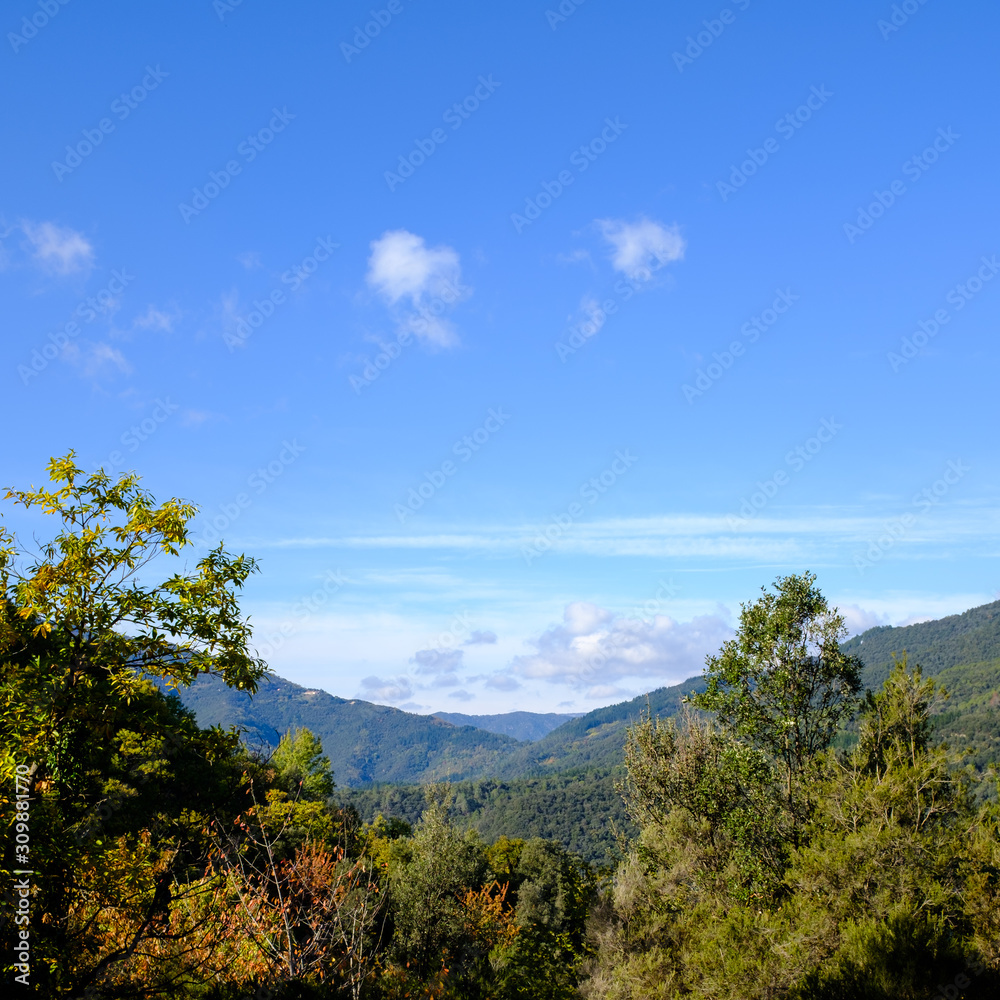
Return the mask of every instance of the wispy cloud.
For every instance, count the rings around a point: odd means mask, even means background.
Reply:
[[[88,270],[93,265],[94,253],[91,243],[80,233],[67,227],[61,227],[52,222],[43,222],[37,223],[25,220],[21,224],[21,228],[28,240],[32,258],[43,270],[62,276]]]
[[[497,644],[497,634],[491,631],[474,630],[462,645]]]
[[[776,506],[769,517],[760,516],[734,532],[726,515],[677,515],[580,521],[552,546],[556,552],[612,557],[627,556],[657,558],[676,557],[749,562],[760,565],[785,564],[818,565],[818,560],[849,564],[853,548],[881,531],[894,512],[890,506],[882,513],[858,514],[856,508],[793,508],[784,513]],[[432,526],[424,533],[261,539],[255,543],[263,547],[331,547],[351,549],[481,551],[517,555],[538,535],[538,524],[482,524],[450,532],[435,531]],[[893,551],[894,557],[905,558],[908,552],[924,557],[933,554],[933,547],[975,545],[979,551],[1000,548],[1000,509],[986,501],[943,507],[923,517]]]
[[[388,231],[372,242],[366,278],[368,285],[379,294],[392,309],[399,324],[426,342],[438,347],[455,346],[459,341],[451,323],[442,317],[468,292],[461,284],[460,256],[449,246],[427,247],[423,238],[406,230]]]
[[[176,314],[162,310],[150,304],[145,312],[133,320],[133,326],[138,329],[147,330],[158,330],[169,333],[173,330]]]
[[[668,226],[643,217],[633,222],[613,219],[597,219],[597,224],[606,242],[610,245],[612,266],[631,280],[649,280],[657,266],[683,259],[686,244],[676,225]]]

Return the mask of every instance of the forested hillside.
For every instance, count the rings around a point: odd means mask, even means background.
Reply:
[[[461,828],[476,830],[486,842],[500,837],[536,837],[557,841],[573,853],[594,864],[607,864],[616,855],[616,834],[633,835],[636,831],[625,810],[621,796],[615,786],[624,776],[624,768],[614,770],[555,774],[550,776],[499,781],[490,779],[458,782],[441,791],[450,800],[449,815]],[[372,787],[341,790],[335,795],[342,805],[355,807],[363,821],[371,822],[378,816],[400,819],[412,825],[419,823],[430,801],[426,787],[411,785],[377,785]]]
[[[844,643],[843,648],[846,653],[859,656],[865,665],[863,679],[867,686],[877,690],[890,672],[893,654],[907,652],[910,662],[919,663],[927,674],[935,674],[947,668],[965,664],[979,663],[1000,657],[1000,600],[971,609],[963,613],[903,627],[878,627],[870,629]]]
[[[219,678],[203,675],[179,692],[185,706],[194,712],[200,726],[235,726],[244,730],[247,744],[264,744],[273,748],[288,728],[305,727],[317,734],[334,763],[337,783],[352,786],[379,781],[415,783],[462,779],[495,772],[501,759],[518,745],[514,738],[469,727],[457,727],[432,717],[418,715],[364,701],[343,699],[319,690],[307,689],[269,673],[262,678],[256,695],[227,687]]]
[[[507,713],[490,715],[469,715],[451,712],[437,712],[432,716],[456,726],[471,726],[492,732],[510,736],[521,741],[538,740],[569,720],[578,717],[584,713],[536,713],[524,711],[516,711]]]

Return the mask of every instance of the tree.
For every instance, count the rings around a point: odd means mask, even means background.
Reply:
[[[777,578],[773,594],[762,588],[762,596],[754,604],[743,604],[737,637],[724,643],[719,655],[707,658],[705,692],[690,698],[693,705],[713,712],[727,732],[769,753],[782,766],[788,807],[796,813],[793,785],[813,758],[828,747],[844,720],[854,713],[860,688],[861,661],[840,651],[840,642],[847,634],[843,616],[831,608],[816,586],[814,573]]]
[[[309,801],[324,801],[333,794],[334,784],[329,757],[324,755],[321,740],[305,727],[297,729],[289,729],[281,739],[269,763],[276,771],[275,784],[291,795]]]
[[[220,908],[235,910],[234,940],[249,943],[255,953],[248,964],[255,975],[287,981],[331,978],[350,989],[351,996],[357,1000],[365,982],[375,973],[372,960],[381,938],[375,926],[383,902],[374,865],[368,857],[349,858],[342,846],[330,846],[317,839],[305,839],[292,849],[283,847],[294,813],[286,809],[278,812],[256,799],[251,782],[249,793],[252,804],[234,820],[232,831],[222,822],[212,822],[213,863],[225,875],[217,899]]]
[[[86,476],[69,453],[48,463],[51,489],[8,490],[5,498],[61,521],[56,537],[29,553],[7,532],[0,539],[0,702],[4,707],[0,767],[5,778],[19,765],[29,766],[32,814],[30,867],[36,871],[34,910],[46,919],[33,925],[34,985],[50,996],[96,988],[112,979],[149,940],[171,934],[170,919],[180,894],[206,860],[199,830],[204,819],[234,796],[245,761],[235,733],[199,729],[175,699],[167,699],[150,678],[174,689],[211,670],[229,684],[253,692],[265,665],[249,652],[250,625],[240,614],[236,595],[256,566],[251,558],[230,556],[221,546],[200,559],[192,573],[175,572],[156,585],[148,582],[160,560],[174,560],[189,542],[188,525],[197,509],[175,498],[158,506],[132,473],[113,482],[102,470]],[[144,983],[132,996],[154,988]]]

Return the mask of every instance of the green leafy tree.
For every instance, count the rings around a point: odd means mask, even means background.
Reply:
[[[50,488],[7,491],[6,499],[59,521],[54,539],[29,552],[7,533],[0,544],[0,702],[4,707],[0,765],[6,782],[18,764],[30,765],[32,806],[30,867],[37,871],[32,906],[40,918],[33,924],[34,984],[43,996],[112,990],[117,975],[152,941],[186,933],[170,922],[186,889],[204,867],[201,823],[236,794],[246,762],[235,734],[199,730],[192,717],[154,687],[150,677],[172,687],[190,683],[200,672],[217,672],[228,684],[253,692],[265,665],[249,652],[250,625],[240,614],[236,595],[255,568],[253,560],[216,549],[199,559],[193,572],[174,571],[159,583],[149,583],[160,562],[176,559],[187,544],[195,507],[176,498],[157,505],[132,474],[113,482],[102,470],[85,476],[70,453],[49,463]],[[138,997],[159,987],[146,983],[118,989]]]
[[[708,657],[705,673],[707,690],[690,698],[695,706],[713,712],[726,731],[771,755],[783,769],[788,808],[797,813],[793,787],[814,757],[828,747],[841,725],[856,709],[862,661],[841,651],[839,642],[848,635],[843,616],[831,608],[815,584],[815,575],[809,573],[777,578],[773,594],[762,588],[762,597],[752,604],[743,604],[736,638],[724,643],[719,655]]]
[[[334,781],[329,758],[323,754],[322,741],[307,728],[289,729],[283,737],[270,760],[270,764],[276,771],[275,784],[289,794],[306,801],[326,801],[334,792]]]

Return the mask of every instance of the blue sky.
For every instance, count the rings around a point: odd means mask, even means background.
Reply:
[[[3,487],[41,482],[47,458],[74,448],[86,469],[137,470],[156,497],[183,496],[201,507],[195,534],[203,551],[218,538],[261,561],[243,602],[271,668],[298,683],[422,711],[588,710],[697,673],[763,584],[809,568],[855,629],[953,613],[997,598],[996,335],[1000,309],[995,62],[1000,12],[986,1],[783,3],[432,2],[100,4],[17,1],[4,7],[0,285],[4,299],[3,395],[13,419],[2,450]],[[9,527],[46,530],[7,508]]]

